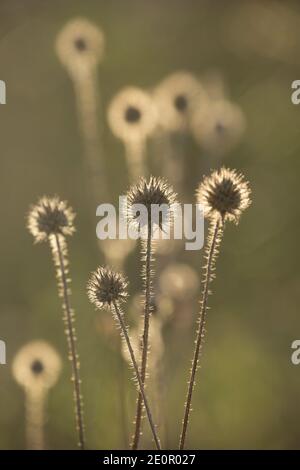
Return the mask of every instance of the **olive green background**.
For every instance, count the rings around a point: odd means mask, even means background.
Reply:
[[[12,357],[24,343],[37,338],[48,340],[66,357],[61,315],[49,249],[45,244],[34,246],[25,226],[25,216],[29,206],[40,196],[58,194],[69,201],[77,213],[77,232],[70,242],[73,302],[76,312],[89,448],[121,448],[123,443],[120,415],[120,360],[111,340],[96,327],[99,317],[87,300],[85,287],[89,272],[103,261],[96,245],[94,208],[90,208],[83,171],[83,149],[78,129],[73,90],[69,78],[56,57],[53,47],[56,35],[67,20],[75,16],[84,16],[101,26],[106,36],[106,56],[98,71],[103,114],[110,99],[124,84],[152,87],[168,74],[179,69],[186,69],[200,75],[210,69],[219,70],[224,77],[232,98],[245,111],[248,127],[241,144],[222,160],[225,165],[242,170],[250,181],[253,192],[253,203],[237,227],[228,225],[219,258],[207,326],[208,332],[194,398],[188,441],[189,448],[300,448],[300,368],[291,364],[291,342],[300,337],[299,286],[299,252],[300,228],[299,193],[300,152],[299,145],[300,108],[291,104],[291,82],[300,78],[300,5],[297,1],[257,2],[268,11],[270,22],[262,26],[260,14],[252,23],[242,12],[242,7],[257,4],[251,1],[115,0],[108,1],[0,0],[0,78],[7,83],[7,104],[0,107],[0,287],[0,336],[7,344],[7,366],[0,366],[0,449],[24,449],[24,412],[23,393],[11,376]],[[165,366],[168,378],[165,411],[168,421],[168,447],[177,448],[194,336],[194,321],[199,306],[195,297],[190,321],[178,328],[169,323],[165,331]],[[48,448],[76,448],[69,364],[64,360],[63,374],[49,397],[46,432]],[[128,186],[122,145],[111,135],[104,118],[104,144],[109,184],[114,195],[123,194]],[[207,157],[190,138],[186,140],[188,198],[192,203],[194,190],[202,176],[201,168],[209,168]],[[139,256],[136,251],[129,258],[126,266],[132,293],[141,287]],[[131,433],[134,410],[135,394],[130,371],[125,368],[128,425]],[[182,253],[179,257],[201,272],[202,252]],[[146,430],[144,445],[152,445]]]

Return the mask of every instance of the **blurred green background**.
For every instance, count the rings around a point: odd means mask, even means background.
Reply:
[[[102,332],[100,317],[109,313],[95,313],[86,296],[85,287],[89,272],[104,260],[98,250],[95,236],[96,218],[87,193],[83,169],[83,147],[79,132],[72,83],[57,58],[54,49],[55,37],[66,21],[75,16],[84,16],[102,28],[106,37],[105,58],[99,68],[99,85],[103,115],[111,98],[122,86],[130,84],[150,88],[175,70],[186,69],[200,76],[208,70],[218,70],[223,76],[233,101],[239,104],[246,116],[247,130],[240,144],[223,158],[224,165],[244,171],[253,188],[253,203],[237,227],[228,225],[218,263],[207,327],[208,331],[194,398],[188,441],[189,448],[300,448],[300,370],[290,360],[292,340],[300,338],[299,291],[299,251],[297,247],[300,238],[299,197],[300,151],[299,138],[300,108],[291,104],[291,83],[300,76],[300,6],[298,1],[273,2],[231,1],[135,0],[88,1],[0,0],[0,78],[7,84],[7,104],[0,107],[0,188],[1,192],[0,297],[0,337],[7,344],[7,366],[0,366],[0,449],[24,449],[24,409],[23,392],[11,377],[11,362],[17,350],[28,341],[41,338],[50,342],[65,359],[66,355],[60,308],[49,248],[45,245],[34,246],[25,226],[25,216],[31,203],[37,202],[38,196],[58,194],[69,201],[77,213],[77,232],[70,242],[72,287],[78,336],[89,448],[123,448],[124,439],[120,416],[120,358],[109,337]],[[195,320],[198,309],[197,292],[187,321],[169,321],[164,331],[166,383],[167,446],[177,448],[190,362],[192,356]],[[49,396],[46,432],[48,448],[76,448],[69,364],[65,361],[62,376]],[[109,184],[114,195],[123,194],[128,186],[123,146],[112,135],[104,119],[103,143]],[[190,201],[204,169],[213,166],[191,137],[185,140],[187,160],[187,194]],[[125,390],[128,418],[128,434],[132,433],[136,393],[131,378],[131,371],[125,366]],[[133,293],[141,288],[139,255],[135,250],[128,258],[126,268]],[[201,272],[202,252],[179,253],[177,258]],[[143,446],[151,445],[146,420]],[[254,8],[253,18],[247,12],[249,7]],[[258,8],[264,8],[264,22]]]

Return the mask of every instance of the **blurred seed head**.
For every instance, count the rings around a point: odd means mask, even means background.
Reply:
[[[33,236],[36,242],[47,241],[51,235],[56,235],[69,236],[73,234],[75,230],[73,222],[75,217],[73,210],[68,205],[66,201],[63,201],[56,197],[51,198],[47,197],[42,197],[36,205],[32,206],[28,216],[28,223],[27,225],[30,232]]]
[[[179,263],[174,263],[164,269],[160,276],[159,283],[161,293],[165,296],[169,297],[174,300],[179,301],[187,300],[193,298],[196,294],[199,288],[200,282],[199,277],[197,272],[187,264]]]
[[[201,108],[206,106],[207,100],[206,94],[199,80],[189,72],[182,71],[173,74],[164,79],[154,90],[153,97],[158,110],[158,114],[159,124],[161,128],[167,131],[188,131],[191,113],[196,105]]]
[[[57,36],[56,45],[56,52],[61,62],[75,79],[95,68],[102,59],[104,50],[104,35],[100,28],[99,28],[89,21],[83,18],[77,18],[68,22]]]
[[[148,93],[137,87],[126,87],[116,94],[109,105],[108,112],[108,123],[114,135],[124,141],[133,141],[145,139],[152,134],[157,124],[157,113],[151,97]]]
[[[242,212],[250,205],[251,201],[250,197],[251,193],[248,182],[245,179],[243,175],[234,170],[231,170],[224,167],[214,172],[209,176],[204,178],[203,182],[200,184],[196,194],[197,202],[203,206],[204,214],[206,217],[211,219],[220,218],[224,221],[228,220],[237,223]]]
[[[12,368],[13,376],[18,383],[27,390],[34,393],[49,389],[57,382],[61,369],[61,361],[59,356],[53,347],[46,342],[42,341],[33,341],[22,347],[16,355],[13,361]]]
[[[221,99],[219,100],[211,100],[209,106],[195,109],[191,119],[191,129],[195,139],[201,147],[210,152],[220,154],[224,154],[230,151],[237,145],[245,131],[246,127],[246,121],[243,113],[239,106],[227,100]]]
[[[172,222],[172,213],[176,200],[176,195],[165,179],[151,176],[149,180],[142,178],[140,180],[137,184],[131,187],[127,194],[127,215],[130,222],[135,223],[136,221],[136,213],[133,209],[133,205],[143,205],[147,210],[149,215],[151,212],[151,205],[163,205],[168,206],[168,210],[161,214],[159,221],[153,221],[153,223],[158,222],[159,228],[162,230]],[[148,220],[144,222],[147,224]]]
[[[110,307],[114,302],[118,303],[126,301],[128,294],[127,290],[128,282],[122,274],[114,272],[108,268],[104,267],[99,267],[96,271],[91,274],[87,287],[87,292],[89,300],[95,305],[98,310],[106,306]]]

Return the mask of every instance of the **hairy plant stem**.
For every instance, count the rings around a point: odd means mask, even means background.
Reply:
[[[64,316],[64,320],[66,328],[66,333],[69,351],[69,357],[72,367],[72,379],[74,390],[75,413],[76,417],[76,423],[78,435],[78,445],[81,450],[85,450],[84,422],[83,413],[83,408],[80,388],[81,381],[80,379],[78,355],[76,345],[76,340],[75,329],[73,325],[74,321],[74,315],[70,304],[67,275],[63,251],[60,240],[58,235],[55,235],[55,239],[59,268],[58,273],[59,271],[62,292],[61,293],[63,300]]]
[[[198,330],[197,328],[195,347],[190,376],[183,420],[179,447],[180,451],[184,449],[191,408],[193,390],[195,383],[195,379],[198,366],[200,352],[201,350],[205,332],[205,327],[209,290],[209,286],[213,276],[213,269],[222,230],[221,225],[221,219],[217,219],[213,227],[212,225],[207,248],[207,261],[204,270],[203,288],[202,295],[201,306],[198,321]]]
[[[133,351],[126,326],[123,319],[122,314],[117,303],[113,301],[113,307],[117,318],[120,324],[121,330],[129,351],[132,363],[139,385],[140,393],[142,397],[151,429],[152,433],[157,449],[160,450],[161,448],[159,439],[157,435],[151,412],[147,398],[145,393],[144,386]]]
[[[147,238],[146,243],[145,266],[145,293],[144,316],[144,323],[142,341],[142,353],[140,375],[144,387],[146,381],[147,363],[149,344],[149,333],[151,297],[151,267],[152,245],[152,232],[151,215],[149,212],[148,217]],[[141,393],[138,394],[135,422],[135,431],[132,444],[132,450],[138,449],[139,441],[141,433],[142,420],[143,416],[143,402]]]

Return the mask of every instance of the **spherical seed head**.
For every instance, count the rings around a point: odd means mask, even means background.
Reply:
[[[228,220],[237,223],[241,214],[251,203],[250,197],[251,191],[248,182],[245,180],[243,175],[233,170],[227,169],[223,167],[219,170],[215,171],[209,176],[204,178],[203,182],[200,184],[196,194],[197,198],[197,202],[203,206],[204,215],[209,218],[220,218],[224,221]]]
[[[62,63],[75,78],[80,78],[81,75],[94,68],[101,60],[103,56],[104,44],[104,35],[100,28],[99,28],[89,21],[83,18],[76,18],[67,23],[58,35],[56,43],[56,51],[58,56]]]
[[[191,113],[196,106],[202,108],[207,101],[207,97],[203,87],[197,78],[189,72],[183,71],[179,71],[165,78],[155,89],[153,94],[154,100],[159,112],[158,114],[159,124],[165,131],[184,131],[188,130]]]
[[[48,240],[51,235],[57,235],[68,236],[73,234],[75,230],[73,222],[75,217],[73,210],[68,205],[66,201],[62,201],[57,197],[52,198],[42,197],[36,205],[32,206],[28,216],[28,229],[33,236],[36,242]]]
[[[239,142],[246,129],[246,121],[243,113],[239,106],[225,99],[219,99],[210,101],[209,106],[201,108],[196,108],[192,116],[191,123],[191,129],[196,141],[207,151],[218,154],[226,154],[236,146]]]
[[[13,374],[16,380],[20,385],[34,393],[50,388],[56,383],[61,370],[61,361],[59,356],[53,347],[44,341],[32,341],[20,349],[14,359],[12,367]]]
[[[114,272],[108,268],[104,267],[99,267],[96,271],[92,273],[87,286],[87,291],[89,299],[96,307],[98,310],[106,306],[110,307],[111,304],[123,302],[127,299],[128,294],[127,292],[128,282],[122,274]]]
[[[165,179],[151,176],[149,180],[142,178],[140,180],[137,184],[131,187],[127,194],[127,216],[130,222],[135,223],[137,216],[133,206],[136,205],[142,205],[147,209],[147,213],[151,214],[151,207],[154,205],[158,206],[163,205],[167,208],[167,211],[162,213],[158,221],[152,221],[152,223],[158,225],[160,229],[163,229],[165,225],[170,223],[172,212],[176,203],[176,195]],[[143,225],[148,224],[148,219],[145,220]],[[139,217],[139,223],[141,223],[141,219]]]
[[[150,95],[146,92],[136,87],[126,87],[119,92],[112,100],[108,109],[108,122],[111,129],[115,136],[125,141],[133,141],[145,139],[153,133],[157,123],[157,112]]]

